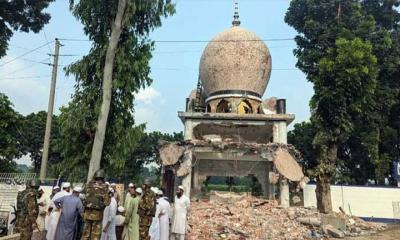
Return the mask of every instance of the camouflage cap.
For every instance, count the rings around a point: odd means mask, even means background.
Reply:
[[[104,179],[105,177],[105,173],[103,169],[100,169],[96,171],[94,175],[94,179]]]
[[[41,184],[41,181],[38,179],[32,179],[31,181],[30,179],[29,185],[30,187],[35,188],[39,188]]]

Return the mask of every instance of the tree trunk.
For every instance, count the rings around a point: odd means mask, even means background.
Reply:
[[[122,31],[123,25],[123,16],[125,12],[127,1],[125,0],[118,0],[118,10],[115,18],[114,23],[111,28],[111,35],[107,49],[104,70],[102,86],[103,93],[102,94],[102,103],[99,115],[98,117],[97,128],[93,145],[92,150],[87,180],[89,182],[92,178],[94,174],[100,167],[101,160],[108,118],[112,97],[112,77],[114,65],[114,61],[115,57],[120,36]]]
[[[319,167],[322,171],[318,174],[317,179],[316,189],[317,207],[320,213],[328,213],[332,212],[332,205],[330,185],[336,170],[336,164],[337,154],[338,148],[336,143],[331,143],[328,147],[326,156],[323,157],[326,158],[322,160]]]

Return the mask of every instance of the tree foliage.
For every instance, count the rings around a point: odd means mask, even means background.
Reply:
[[[314,176],[313,171],[318,164],[317,158],[313,144],[313,140],[316,134],[316,131],[311,122],[301,122],[303,123],[298,123],[294,125],[294,129],[288,132],[288,143],[293,145],[299,150],[302,155],[302,162],[300,162],[304,172],[309,176]]]
[[[400,117],[400,113],[396,111],[396,107],[399,103],[400,96],[399,66],[399,26],[400,14],[397,8],[399,4],[399,0],[362,0],[359,7],[362,14],[369,24],[365,24],[361,30],[354,30],[346,25],[346,31],[365,39],[371,43],[373,55],[377,58],[378,74],[374,94],[369,94],[369,104],[362,105],[362,111],[352,116],[353,128],[347,140],[339,146],[338,151],[339,162],[337,169],[338,176],[337,181],[349,184],[365,184],[371,180],[381,184],[389,177],[391,173],[390,169],[391,163],[399,154],[396,149],[399,145],[397,134],[400,125],[395,125],[396,119]],[[336,23],[342,23],[350,9],[342,0],[341,5],[341,11],[339,11],[339,2],[320,3],[333,10],[336,5],[336,11],[332,11],[330,26],[334,26],[333,14],[336,14]],[[312,68],[302,66],[311,66],[313,61],[312,57],[321,56],[321,53],[313,53],[307,44],[305,49],[298,48],[294,52],[302,55],[302,59],[311,59],[307,64],[299,61],[298,65],[308,73],[312,74]],[[322,39],[326,42],[333,42],[325,39],[323,34],[319,36],[315,32],[311,34],[316,38]],[[328,27],[327,23],[320,23],[324,17],[320,16],[318,23]],[[296,16],[306,16],[302,12],[297,12]],[[293,15],[285,18],[295,20]],[[300,22],[296,27],[305,27]],[[336,30],[332,27],[324,32]],[[302,35],[296,37],[302,42]],[[313,18],[302,19],[309,22]],[[293,133],[298,137],[300,136],[294,131]],[[311,27],[308,32],[313,32]],[[310,25],[314,27],[315,23]]]
[[[16,170],[16,164],[13,160],[21,156],[21,144],[19,140],[21,135],[18,128],[21,120],[21,115],[16,112],[13,108],[12,104],[6,95],[0,92],[0,166],[1,172],[12,172]]]
[[[43,10],[46,9],[53,0],[28,0],[24,1],[20,0],[14,0],[10,1],[6,0],[1,0],[0,3],[0,58],[6,55],[6,51],[8,47],[8,42],[13,35],[13,31],[19,31],[28,32],[32,31],[35,33],[39,32],[43,27],[44,25],[48,23],[50,19],[50,15],[48,13],[44,13]]]
[[[134,180],[136,183],[142,175],[141,172],[144,166],[158,166],[158,176],[160,176],[160,171],[161,161],[159,153],[159,145],[160,141],[167,141],[171,142],[183,140],[183,132],[169,134],[156,131],[155,132],[145,133],[143,134],[138,143],[138,147],[133,150],[130,154],[125,164],[124,173],[122,176],[121,180],[126,182]],[[110,176],[120,176],[122,175],[112,170],[108,172]]]
[[[24,117],[21,123],[21,127],[22,135],[21,140],[23,153],[28,155],[32,160],[33,165],[35,172],[39,172],[41,163],[45,131],[46,126],[47,112],[43,111],[38,111],[40,112],[30,114]],[[59,153],[55,151],[55,142],[59,136],[58,117],[54,115],[53,117],[49,151],[50,151],[48,163],[54,164],[60,161]]]
[[[167,1],[157,0],[146,1],[130,0],[124,16],[124,24],[117,48],[113,71],[111,106],[105,136],[101,165],[104,169],[109,167],[117,171],[123,169],[127,160],[143,135],[144,125],[135,126],[134,117],[134,106],[135,94],[141,89],[151,84],[149,61],[152,56],[151,52],[154,48],[154,44],[149,38],[149,33],[154,29],[161,26],[161,19],[174,12],[174,6]],[[85,177],[87,172],[91,150],[96,130],[97,119],[100,112],[102,85],[102,80],[105,58],[112,24],[116,14],[117,0],[106,0],[98,1],[82,0],[72,7],[73,15],[83,23],[85,33],[92,42],[92,46],[88,54],[81,59],[66,68],[66,73],[76,77],[75,92],[69,105],[61,110],[60,122],[61,130],[61,139],[57,144],[65,163],[69,167],[65,169],[72,177],[81,179]],[[59,171],[63,170],[59,166]]]
[[[363,161],[357,160],[360,164],[338,161],[338,156],[344,159],[353,161],[355,157],[367,156],[369,162],[376,166],[375,176],[379,178],[388,173],[390,164],[390,158],[385,152],[382,145],[385,141],[381,138],[387,134],[387,117],[390,110],[398,100],[399,87],[398,60],[398,32],[399,14],[396,8],[399,4],[397,0],[363,0],[336,1],[324,0],[320,1],[312,0],[293,0],[285,17],[285,21],[300,33],[295,39],[298,46],[294,53],[298,59],[297,66],[307,75],[307,79],[314,84],[315,93],[310,103],[312,114],[311,123],[316,131],[313,142],[319,165],[314,171],[317,177],[317,197],[329,198],[329,185],[334,179],[336,171],[344,173],[353,166],[358,167]],[[317,205],[326,204],[319,210],[330,211],[329,199],[324,204],[320,198]],[[358,182],[362,179],[354,179]]]

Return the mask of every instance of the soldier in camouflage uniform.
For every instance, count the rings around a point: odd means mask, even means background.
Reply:
[[[24,201],[24,197],[27,192],[29,189],[30,182],[29,181],[26,183],[26,187],[23,191],[19,191],[17,195],[16,214],[15,212],[16,219],[14,229],[14,233],[20,233],[22,226],[23,219],[25,218],[26,213]]]
[[[106,206],[110,204],[109,190],[107,186],[104,182],[104,170],[97,170],[94,176],[94,180],[90,181],[83,192],[85,194],[84,207],[85,205],[84,218],[84,226],[81,240],[99,240],[101,236],[102,226],[103,212]]]
[[[145,180],[142,187],[143,191],[143,194],[140,200],[138,208],[139,222],[139,232],[140,240],[149,240],[149,228],[151,224],[153,218],[155,214],[156,208],[156,199],[154,194],[150,189],[151,185],[149,179],[145,179]]]
[[[17,209],[18,207],[17,221],[18,225],[17,230],[20,234],[20,240],[30,240],[32,236],[33,230],[35,228],[37,228],[36,221],[39,212],[37,200],[38,193],[38,189],[40,186],[40,181],[33,178],[29,183],[26,190],[24,190],[22,195],[17,196]]]

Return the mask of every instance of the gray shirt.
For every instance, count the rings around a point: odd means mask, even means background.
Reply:
[[[60,217],[55,236],[55,240],[72,240],[76,237],[78,224],[78,214],[83,214],[84,208],[82,202],[80,198],[74,195],[68,195],[70,196],[65,196],[61,198],[54,201],[55,206],[61,206],[62,210],[62,213]]]

